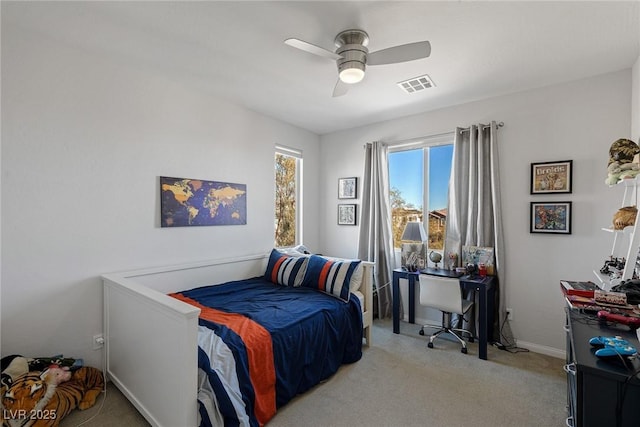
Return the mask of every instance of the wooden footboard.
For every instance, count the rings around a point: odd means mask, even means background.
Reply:
[[[264,273],[268,256],[261,254],[244,257],[102,275],[104,291],[104,321],[106,374],[147,420],[152,426],[197,426],[197,332],[199,309],[165,294],[188,289],[198,286],[258,276]],[[363,280],[360,291],[364,294],[363,322],[366,344],[370,346],[373,305],[373,263],[363,262],[364,270]]]

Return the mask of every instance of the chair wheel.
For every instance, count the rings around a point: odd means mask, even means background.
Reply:
[[[467,354],[468,352],[466,347],[463,347],[461,350],[461,351],[463,354]]]
[[[433,343],[430,342],[427,344],[428,348],[434,348],[434,347]]]
[[[472,337],[470,337],[468,341],[471,343],[474,343],[474,338]]]
[[[424,336],[425,334],[423,329],[422,328],[419,332],[419,335]]]

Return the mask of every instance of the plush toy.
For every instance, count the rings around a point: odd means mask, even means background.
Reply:
[[[61,419],[77,407],[83,410],[93,406],[98,396],[104,387],[104,379],[100,370],[90,367],[81,367],[72,373],[67,367],[63,368],[53,365],[44,371],[33,371],[25,373],[14,380],[6,392],[2,395],[3,417],[3,426],[10,427],[19,426],[42,427],[57,427]]]
[[[614,215],[613,222],[613,228],[616,230],[621,230],[628,226],[634,225],[637,213],[637,208],[634,206],[621,207]]]
[[[621,164],[633,162],[635,156],[640,154],[640,147],[634,142],[628,139],[622,138],[615,141],[611,146],[609,152],[609,164],[610,164],[616,161]]]
[[[1,362],[2,370],[0,381],[0,397],[2,397],[14,381],[16,379],[29,371],[28,359],[18,355],[12,355],[2,358]]]
[[[56,391],[57,386],[63,382],[70,380],[71,374],[69,370],[53,365],[44,371],[29,371],[15,378],[2,396],[3,416],[4,425],[12,426],[33,425],[33,421],[25,423],[26,419],[31,420],[41,418],[45,418],[44,412],[45,408],[50,402]],[[56,413],[47,411],[46,418],[52,419],[57,418]]]
[[[640,173],[640,164],[636,163],[629,162],[625,163],[621,163],[617,161],[612,161],[614,162],[609,163],[607,170],[608,174],[607,178],[604,182],[608,185],[614,185],[621,181],[625,179],[634,178]]]
[[[605,181],[606,185],[614,185],[622,180],[636,177],[640,172],[640,165],[633,162],[636,155],[640,154],[640,146],[629,139],[622,138],[615,141],[611,146],[609,150],[608,175]]]
[[[65,367],[61,367],[57,365],[52,365],[44,371],[43,371],[41,375],[47,384],[51,384],[58,385],[71,379],[72,375],[71,371]]]

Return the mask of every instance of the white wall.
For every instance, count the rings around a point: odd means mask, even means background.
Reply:
[[[638,143],[640,139],[640,57],[638,57],[632,69],[632,92],[631,115],[631,139]]]
[[[100,273],[263,252],[273,247],[273,217],[274,145],[278,143],[302,149],[306,158],[317,159],[319,136],[216,99],[156,74],[152,70],[131,68],[104,52],[84,52],[40,37],[3,23],[2,30],[2,326],[2,355],[48,356],[61,353],[69,357],[83,357],[88,365],[101,366],[100,352],[91,351],[92,335],[102,332],[102,291]],[[247,183],[248,197],[247,225],[164,229],[159,228],[159,175]],[[319,164],[308,160],[304,166],[306,228],[304,241],[311,247],[318,246],[318,194]]]
[[[622,194],[619,188],[609,188],[604,184],[609,148],[613,140],[630,135],[631,69],[585,80],[504,96],[322,136],[321,141],[322,174],[321,183],[323,214],[322,251],[351,257],[357,255],[358,227],[337,226],[335,209],[338,202],[335,187],[338,178],[344,176],[363,176],[363,144],[374,140],[393,141],[448,132],[456,127],[501,120],[506,124],[498,133],[499,143],[501,194],[503,207],[507,274],[503,284],[507,306],[513,308],[514,320],[511,325],[519,344],[541,352],[561,355],[565,346],[563,301],[559,288],[559,279],[582,280],[595,280],[591,270],[600,268],[611,249],[610,236],[599,229],[610,224],[613,213],[620,207]],[[574,163],[573,193],[568,195],[534,196],[529,195],[530,162],[572,159]],[[571,236],[529,234],[529,202],[546,200],[573,201],[573,231]],[[419,306],[415,317],[426,317]]]
[[[558,289],[558,279],[591,279],[590,271],[600,266],[610,247],[609,237],[598,230],[609,222],[619,203],[620,191],[603,185],[608,148],[613,139],[629,136],[632,81],[635,118],[638,114],[638,64],[629,71],[440,110],[324,136],[316,135],[218,100],[178,82],[167,80],[150,69],[134,68],[105,52],[84,52],[2,23],[2,58],[1,249],[1,317],[2,355],[16,353],[31,356],[64,355],[84,358],[88,364],[100,365],[100,354],[91,350],[92,335],[102,332],[102,299],[99,275],[106,272],[267,251],[273,242],[273,146],[277,143],[303,149],[305,158],[322,160],[305,162],[305,245],[328,254],[349,257],[356,256],[358,227],[336,226],[337,178],[362,175],[363,143],[378,139],[390,141],[440,133],[476,122],[505,121],[499,133],[508,271],[506,301],[514,310],[513,328],[519,341],[541,349],[564,349],[562,301]],[[247,183],[248,191],[248,224],[243,226],[161,229],[158,225],[158,177],[162,175]],[[574,201],[574,233],[570,236],[541,236],[528,234],[528,203],[542,198],[529,196],[529,162],[574,159],[574,194],[548,199]],[[633,135],[637,139],[640,126],[635,119]]]

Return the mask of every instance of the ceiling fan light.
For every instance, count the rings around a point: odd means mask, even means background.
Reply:
[[[347,68],[340,71],[339,76],[340,80],[345,83],[350,84],[354,84],[360,82],[364,77],[364,70],[357,68]]]

